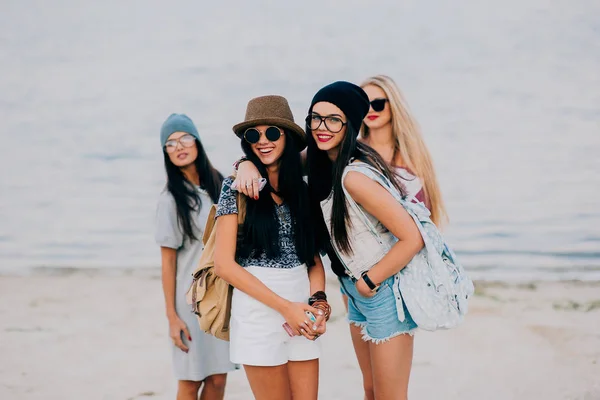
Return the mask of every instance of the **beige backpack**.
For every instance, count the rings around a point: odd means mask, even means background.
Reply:
[[[219,220],[215,220],[216,205],[212,205],[204,231],[203,240],[204,248],[197,268],[194,273],[193,282],[186,295],[187,303],[191,305],[194,312],[197,316],[198,322],[201,330],[222,340],[229,341],[229,328],[233,287],[223,279],[216,275],[214,268],[214,259],[216,226]],[[238,211],[238,232],[242,227],[245,218],[246,204],[246,197],[238,193],[237,199]]]

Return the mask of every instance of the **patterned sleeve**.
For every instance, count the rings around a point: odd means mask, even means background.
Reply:
[[[230,176],[223,181],[222,188],[218,202],[217,207],[215,218],[225,215],[236,214],[238,213],[237,204],[237,191],[233,190],[231,187],[233,180]]]
[[[172,196],[169,192],[165,191],[159,197],[156,213],[155,224],[155,241],[159,246],[177,249],[181,247],[183,243],[183,234],[180,228],[178,218],[175,202]]]

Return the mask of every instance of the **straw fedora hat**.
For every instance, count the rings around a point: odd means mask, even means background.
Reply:
[[[294,122],[294,117],[287,101],[284,97],[275,95],[269,95],[251,99],[248,103],[244,121],[233,126],[233,131],[238,137],[242,138],[246,129],[259,125],[273,125],[286,130],[290,132],[295,141],[299,151],[302,151],[306,146],[306,136],[304,130]]]

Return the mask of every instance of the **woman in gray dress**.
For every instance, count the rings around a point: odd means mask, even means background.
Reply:
[[[223,400],[227,372],[235,369],[235,365],[230,362],[229,343],[215,338],[201,331],[195,316],[186,302],[185,295],[192,282],[192,275],[202,253],[202,231],[205,225],[211,205],[218,201],[223,177],[211,164],[203,148],[196,128],[191,119],[182,114],[172,114],[163,124],[160,137],[164,155],[167,183],[158,200],[155,239],[161,248],[162,268],[162,281],[170,333],[174,371],[178,384],[177,400],[206,400]]]

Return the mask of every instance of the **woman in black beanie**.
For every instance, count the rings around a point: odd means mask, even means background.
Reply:
[[[320,230],[331,236],[331,248],[342,263],[344,271],[335,271],[339,277],[343,293],[348,296],[348,315],[353,343],[362,373],[366,399],[406,399],[413,351],[413,332],[417,327],[403,301],[399,287],[399,273],[424,246],[420,232],[412,218],[395,197],[378,182],[387,181],[404,197],[404,189],[386,163],[376,151],[357,140],[358,129],[369,110],[369,100],[362,88],[348,82],[335,82],[319,90],[312,100],[306,122],[308,145],[307,155],[309,191],[313,201],[321,206],[323,220],[317,221]],[[376,231],[376,235],[367,228],[366,218]],[[394,244],[386,248],[382,242]],[[380,243],[374,238],[383,238]]]

